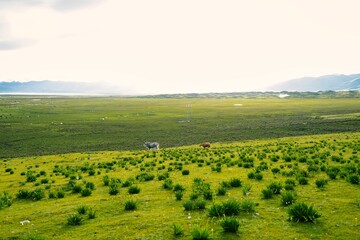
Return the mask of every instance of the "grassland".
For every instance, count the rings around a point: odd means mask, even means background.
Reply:
[[[198,226],[208,229],[211,239],[359,239],[360,195],[359,183],[355,181],[360,175],[359,155],[360,147],[360,133],[342,133],[340,134],[319,135],[213,144],[210,149],[201,149],[195,145],[185,147],[167,148],[156,151],[111,151],[84,153],[77,153],[4,159],[0,163],[0,190],[8,192],[13,199],[11,206],[0,209],[0,239],[191,239],[191,231]],[[265,200],[262,192],[272,182],[283,184],[280,192],[295,192],[297,202],[304,202],[314,207],[321,216],[313,223],[298,223],[289,221],[288,209],[292,206],[282,206],[280,194]],[[246,200],[254,205],[246,211],[242,210],[236,217],[240,223],[239,231],[235,233],[224,233],[221,226],[221,217],[209,217],[209,210],[213,205],[228,201],[234,199],[242,203]],[[96,219],[88,219],[87,215],[82,215],[85,221],[77,227],[67,224],[68,216],[77,212],[77,207],[85,205],[96,211]],[[19,199],[19,192],[24,190],[33,191],[37,188],[43,189],[45,196],[39,200]],[[203,210],[185,210],[183,204],[196,196],[207,204]],[[199,192],[194,182],[200,182],[209,187],[212,196],[212,200],[206,200]],[[74,186],[79,185],[84,189],[91,183],[95,186],[90,196],[83,197],[78,193],[74,193]],[[109,195],[110,186],[105,186],[104,177],[109,177],[119,190],[118,195]],[[185,189],[182,200],[176,200],[174,188],[177,183]],[[137,201],[137,209],[133,211],[124,210],[125,202],[131,199]],[[139,194],[129,194],[128,182],[141,188]],[[178,237],[174,236],[173,223],[183,228],[183,234]],[[241,186],[237,187],[228,186],[231,179],[241,180]],[[295,182],[294,190],[284,190],[290,179]],[[49,198],[51,193],[64,192],[64,198]],[[323,179],[328,183],[323,187],[317,187],[316,181]],[[262,178],[253,179],[251,173],[262,174]],[[172,187],[165,189],[163,183],[172,181]],[[221,186],[225,188],[225,195],[218,194]],[[305,185],[300,184],[301,179],[309,182]],[[189,175],[183,175],[184,170],[189,170]],[[245,191],[245,186],[252,186],[249,191]],[[30,223],[19,224],[28,219]],[[133,118],[137,117],[135,112]]]
[[[360,141],[360,98],[291,98],[287,99],[271,98],[147,98],[20,96],[1,96],[0,104],[0,239],[191,239],[193,230],[200,226],[214,239],[359,239],[360,195],[359,187],[360,167],[359,161]],[[295,204],[303,202],[317,211],[320,217],[311,219],[315,223],[300,223],[288,220],[293,218],[288,214],[292,201],[285,201],[288,207],[281,202],[286,198],[277,192],[292,194],[296,199]],[[225,215],[213,216],[212,210],[221,204],[237,203],[239,207],[234,219],[240,224],[237,233],[225,233],[222,226]],[[146,141],[159,141],[162,149],[158,151],[146,151],[142,145]],[[212,144],[210,149],[199,148],[198,143],[209,140]],[[174,235],[174,225],[183,231],[178,237]],[[88,209],[86,214],[76,214],[84,206]],[[135,201],[136,210],[125,210],[131,207]],[[76,218],[83,221],[77,226]]]
[[[1,96],[0,101],[0,157],[4,158],[93,151],[116,150],[139,150],[144,149],[142,145],[144,141],[159,141],[162,147],[175,147],[191,145],[204,141],[217,142],[227,142],[317,134],[348,132],[358,132],[360,124],[359,114],[360,98],[314,99],[307,99],[295,98],[290,99],[268,98],[261,99],[235,98],[218,98],[204,99],[200,98],[170,99],[122,98],[111,97],[95,98],[89,98],[25,96]]]

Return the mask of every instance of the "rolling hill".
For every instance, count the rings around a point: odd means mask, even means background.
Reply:
[[[267,90],[274,91],[298,91],[302,92],[307,91],[313,92],[320,91],[329,91],[352,90],[360,90],[360,74],[342,75],[344,74],[334,74],[332,75],[326,75],[318,77],[306,77],[289,80],[272,86]]]

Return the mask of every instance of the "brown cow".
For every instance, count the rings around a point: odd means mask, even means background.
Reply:
[[[205,148],[210,148],[210,143],[209,142],[205,142],[203,143],[202,143],[198,146]]]

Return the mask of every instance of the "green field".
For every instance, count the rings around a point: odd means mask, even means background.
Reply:
[[[360,157],[360,98],[305,98],[281,99],[272,97],[266,98],[138,98],[92,97],[18,96],[1,96],[0,104],[0,239],[38,240],[43,239],[256,239],[360,239]],[[147,151],[143,145],[144,141],[158,141],[162,148],[158,151]],[[205,140],[211,142],[211,149],[202,149],[197,145]],[[199,228],[209,237],[198,238],[194,237]],[[224,230],[233,229],[233,233]],[[133,210],[126,209],[135,206]]]
[[[158,141],[163,148],[190,145],[205,141],[216,142],[229,142],[256,139],[276,138],[280,137],[345,132],[356,132],[360,130],[360,98],[320,99],[289,99],[267,98],[262,99],[230,98],[219,98],[203,99],[199,98],[175,99],[119,98],[112,97],[98,98],[48,97],[30,96],[26,97],[16,96],[1,96],[0,101],[0,157],[5,158],[13,157],[63,153],[108,150],[142,150],[144,141]]]
[[[359,239],[360,195],[359,183],[360,167],[359,163],[360,133],[321,135],[217,144],[212,145],[211,149],[201,149],[197,146],[162,149],[158,151],[119,151],[65,154],[11,159],[0,161],[0,189],[9,193],[13,200],[11,207],[4,206],[0,211],[0,239],[192,239],[192,231],[198,227],[205,228],[212,239]],[[300,223],[289,221],[288,209],[292,206],[281,205],[282,196],[275,194],[269,199],[264,199],[263,190],[273,182],[282,184],[281,193],[292,192],[296,195],[296,202],[303,202],[313,207],[321,216],[312,223]],[[241,204],[240,212],[235,216],[240,225],[237,233],[224,233],[221,224],[223,216],[213,217],[208,214],[213,205],[231,201],[231,198]],[[80,214],[84,220],[78,227],[67,224],[69,215],[77,213],[77,208],[84,205],[96,212],[95,220]],[[185,210],[184,204],[189,202],[205,204],[205,209]],[[178,183],[184,188],[182,200],[176,200],[174,188]],[[125,211],[124,206],[129,199],[137,202],[137,209],[133,211]],[[83,196],[75,191],[76,186],[85,189],[94,187],[90,196]],[[116,195],[110,195],[110,187],[105,185],[105,175],[110,179],[110,184],[120,192]],[[173,228],[174,223],[183,229],[183,234],[175,238]],[[140,189],[139,194],[129,194],[130,187],[126,184],[137,185]],[[207,189],[213,199],[206,200],[204,192],[198,190]],[[240,185],[233,186],[228,184],[234,179],[240,180]],[[322,187],[317,187],[316,180],[323,180],[326,184]],[[171,187],[164,189],[164,183],[172,181]],[[25,190],[33,193],[23,199]],[[295,184],[292,191],[288,185],[292,180]],[[30,200],[39,196],[39,192],[45,194],[37,200]],[[183,175],[184,170],[189,170],[189,175]],[[57,197],[59,192],[64,194],[63,198]],[[27,219],[31,223],[19,223]],[[252,186],[249,191],[245,186]]]

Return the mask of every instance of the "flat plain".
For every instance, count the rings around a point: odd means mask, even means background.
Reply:
[[[1,205],[0,212],[0,239],[195,239],[196,233],[202,232],[205,239],[359,239],[360,196],[359,185],[360,167],[358,154],[360,150],[359,117],[359,99],[153,99],[97,98],[6,97],[1,99],[1,138],[0,183]],[[307,222],[296,221],[289,209],[298,203],[304,203],[314,208],[318,215]],[[223,223],[231,214],[239,225],[236,232],[225,232]],[[159,141],[162,148],[158,151],[146,151],[142,145],[144,141]],[[202,149],[197,145],[204,140],[212,142],[210,149]],[[230,202],[234,205],[232,211],[221,212]],[[283,200],[291,195],[290,200]]]

